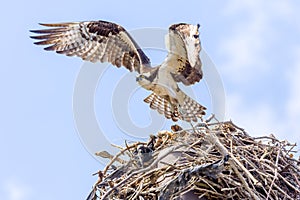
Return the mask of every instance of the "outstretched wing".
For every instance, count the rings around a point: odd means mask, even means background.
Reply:
[[[41,40],[34,44],[41,45],[50,45],[44,50],[52,50],[58,53],[67,55],[68,56],[76,56],[80,57],[84,60],[94,62],[100,61],[101,62],[109,62],[118,67],[123,66],[132,71],[134,70],[140,73],[142,71],[141,67],[145,67],[150,66],[150,60],[145,54],[134,40],[124,28],[119,25],[110,22],[102,21],[88,21],[84,22],[59,23],[55,24],[39,24],[50,28],[42,30],[32,30],[31,32],[39,34],[35,36],[31,36],[31,38]]]
[[[177,24],[169,26],[169,33],[166,38],[166,46],[169,52],[167,58],[165,62],[167,62],[168,69],[173,76],[175,81],[184,83],[186,85],[190,85],[200,81],[203,75],[201,67],[202,65],[199,54],[201,50],[201,46],[199,38],[199,34],[198,30],[200,25],[194,25],[182,23]]]

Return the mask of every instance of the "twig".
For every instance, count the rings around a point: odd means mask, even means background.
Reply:
[[[278,171],[278,164],[279,156],[281,148],[279,148],[277,153],[275,167],[274,172],[275,170],[274,175],[274,176],[268,192],[266,200],[268,200],[270,196],[271,191],[275,181],[277,179],[278,173],[277,175]]]
[[[255,200],[260,200],[260,198],[255,194],[253,192],[249,187],[249,186],[242,175],[241,174],[235,165],[232,161],[229,161],[230,164],[234,171],[237,175],[243,184],[245,188],[249,193]]]
[[[125,152],[132,148],[134,148],[139,145],[142,144],[146,144],[143,142],[139,142],[134,144],[131,146],[126,147],[128,148],[123,149],[113,157],[107,166],[104,168],[103,173],[105,175],[110,166],[117,160],[119,156],[121,156]]]

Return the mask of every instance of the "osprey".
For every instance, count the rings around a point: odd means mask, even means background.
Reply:
[[[94,62],[108,62],[118,67],[125,66],[130,72],[135,71],[139,74],[135,80],[144,88],[153,92],[144,101],[150,104],[150,108],[156,110],[167,118],[174,120],[195,121],[205,115],[204,109],[207,109],[188,96],[179,88],[177,83],[181,82],[185,85],[191,85],[201,80],[203,75],[201,67],[202,65],[199,55],[201,48],[198,29],[200,24],[194,25],[183,23],[174,24],[169,27],[169,32],[165,40],[168,54],[163,63],[155,67],[151,67],[150,60],[126,30],[120,25],[111,22],[101,21],[91,21],[64,23],[48,24],[39,24],[51,28],[40,30],[32,30],[31,32],[41,35],[30,36],[38,41],[34,44],[41,45],[48,45],[44,50],[50,50],[69,56],[76,56],[80,57],[84,60]]]

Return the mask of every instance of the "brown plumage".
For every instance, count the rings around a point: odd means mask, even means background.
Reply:
[[[182,23],[171,25],[169,28],[169,33],[166,41],[166,45],[169,52],[167,57],[161,65],[152,68],[149,59],[127,31],[120,25],[114,23],[98,20],[100,21],[92,21],[50,24],[39,24],[49,28],[47,29],[30,31],[37,34],[30,37],[39,41],[34,44],[41,45],[46,45],[45,50],[52,51],[69,56],[77,56],[87,61],[96,62],[108,62],[118,67],[124,66],[130,71],[135,71],[140,74],[137,78],[137,82],[144,88],[154,92],[143,101],[150,104],[150,108],[157,110],[160,114],[164,114],[166,118],[174,120],[195,121],[204,115],[205,108],[180,90],[176,82],[181,82],[185,85],[190,85],[200,81],[202,78],[201,61],[199,55],[201,48],[198,29],[200,25],[193,25]]]
[[[149,66],[150,62],[149,58],[145,55],[141,49],[134,41],[124,28],[116,24],[103,21],[93,21],[89,22],[78,22],[68,23],[46,24],[39,24],[48,27],[52,27],[51,29],[37,30],[32,30],[31,32],[44,35],[31,36],[32,39],[42,40],[34,43],[38,45],[51,45],[43,49],[50,51],[56,51],[57,53],[64,54],[68,56],[76,56],[80,57],[84,60],[94,62],[109,62],[118,67],[123,66],[131,71],[135,70],[139,72],[140,66],[144,65]]]

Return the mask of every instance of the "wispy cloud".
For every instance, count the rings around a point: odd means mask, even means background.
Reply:
[[[282,130],[284,129],[280,123],[276,123],[277,119],[276,118],[276,111],[269,105],[263,103],[254,105],[245,105],[244,101],[242,96],[238,94],[231,94],[227,96],[227,118],[233,120],[233,122],[246,129],[247,132],[254,136],[268,135],[272,133],[278,136],[278,130]]]
[[[221,67],[224,74],[229,74],[234,77],[234,81],[238,83],[241,82],[247,82],[256,78],[256,75],[268,72],[271,68],[270,62],[267,59],[266,54],[269,50],[268,45],[273,42],[276,37],[277,32],[276,19],[280,18],[282,20],[288,20],[294,12],[291,4],[281,1],[268,2],[256,0],[248,0],[244,1],[232,0],[229,2],[224,10],[224,17],[233,18],[233,24],[228,24],[229,33],[220,45],[219,52],[225,59],[225,61]]]
[[[5,195],[8,200],[25,200],[30,199],[31,189],[26,185],[15,179],[10,179],[3,183]]]
[[[226,35],[220,45],[219,51],[225,59],[222,65],[222,73],[224,80],[229,81],[235,84],[234,92],[227,89],[227,117],[232,119],[245,128],[252,135],[266,135],[273,133],[281,139],[287,139],[292,142],[300,143],[300,139],[297,135],[300,128],[299,122],[300,116],[300,42],[296,43],[287,44],[281,36],[288,37],[291,35],[278,24],[294,26],[290,21],[300,16],[296,11],[300,4],[289,1],[275,1],[269,2],[265,1],[253,0],[242,1],[236,0],[232,0],[224,10],[224,16],[235,19],[229,28],[230,36]],[[240,84],[252,84],[253,87],[258,87],[270,81],[278,82],[278,80],[271,80],[269,75],[275,72],[281,74],[281,82],[286,81],[288,96],[283,97],[280,90],[277,93],[277,105],[272,104],[260,96],[254,96],[244,91],[243,87],[239,87]],[[284,67],[278,65],[275,60],[285,59],[294,57],[294,61],[289,61],[291,65]],[[278,53],[276,49],[272,49],[274,43],[279,47],[283,46],[291,51],[282,54]],[[274,52],[270,57],[265,55],[269,52]],[[274,91],[274,88],[269,89]],[[295,50],[293,55],[293,48]]]
[[[232,16],[239,17],[242,12],[244,16],[247,16],[246,19],[238,19],[232,27],[227,27],[231,29],[229,37],[226,37],[221,44],[219,50],[220,54],[224,55],[226,59],[222,67],[224,74],[229,73],[235,77],[234,81],[248,81],[248,79],[256,73],[260,73],[266,68],[267,64],[266,60],[263,56],[263,52],[265,51],[263,44],[263,34],[269,29],[267,15],[263,14],[256,1],[243,1],[243,3],[234,0],[229,3],[228,2],[228,6],[224,11],[225,16]],[[243,74],[248,74],[248,76],[243,76]]]

